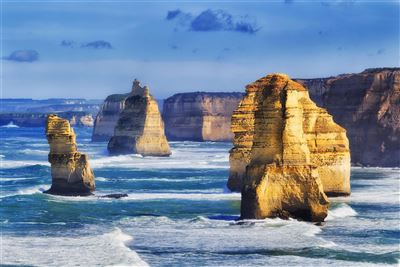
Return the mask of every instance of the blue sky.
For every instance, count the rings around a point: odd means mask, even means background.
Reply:
[[[34,98],[67,97],[75,98],[79,97],[100,99],[110,94],[129,92],[133,78],[137,78],[149,86],[153,95],[158,98],[165,98],[175,93],[194,91],[243,91],[245,85],[271,72],[284,72],[293,77],[309,78],[330,76],[350,72],[358,72],[371,67],[399,67],[399,1],[302,1],[298,0],[274,1],[180,1],[135,2],[121,1],[106,2],[74,1],[3,1],[2,12],[2,97],[30,97]]]

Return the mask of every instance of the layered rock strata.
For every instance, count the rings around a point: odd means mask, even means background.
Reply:
[[[48,156],[48,159],[51,164],[52,185],[50,189],[44,192],[46,193],[58,195],[90,195],[95,189],[95,179],[92,171],[89,165],[88,156],[77,151],[76,142],[76,136],[68,121],[59,117],[56,115],[49,115],[47,119],[46,128],[46,134],[48,142],[50,146],[50,152]]]
[[[345,130],[334,122],[331,116],[323,109],[318,107],[310,99],[307,90],[299,84],[289,79],[288,75],[278,74],[271,74],[254,82],[246,87],[246,95],[233,115],[232,120],[232,130],[235,134],[234,141],[234,146],[230,153],[230,174],[228,185],[231,189],[240,190],[242,194],[241,215],[242,219],[273,217],[293,217],[311,221],[323,221],[327,214],[328,202],[325,192],[329,194],[350,194],[350,158],[348,141]]]
[[[119,116],[125,106],[125,101],[129,94],[115,94],[107,97],[101,107],[99,112],[96,117],[93,130],[92,137],[92,141],[96,142],[103,141],[109,141],[111,137],[112,137],[114,133],[114,129],[118,121]]]
[[[211,141],[229,141],[233,139],[233,134],[230,128],[231,121],[231,117],[238,104],[243,97],[243,93],[217,93],[195,92],[193,93],[180,93],[168,98],[164,101],[163,116],[165,122],[167,138],[171,140]]]
[[[334,118],[336,122],[346,129],[350,142],[350,148],[352,155],[352,163],[356,165],[371,166],[394,167],[400,167],[400,68],[378,68],[376,69],[369,69],[357,74],[345,74],[334,77],[322,79],[299,79],[298,81],[309,89],[311,97],[319,102]]]
[[[108,144],[108,151],[112,154],[140,154],[144,156],[169,156],[171,153],[170,149],[164,130],[164,124],[159,111],[157,101],[150,95],[148,86],[141,87],[139,81],[135,80],[132,87],[132,91],[128,98],[125,101],[125,106],[120,115],[112,137]]]

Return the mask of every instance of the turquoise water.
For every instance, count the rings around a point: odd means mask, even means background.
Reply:
[[[399,169],[352,168],[352,194],[349,198],[333,198],[326,224],[322,226],[291,220],[269,219],[258,221],[236,222],[239,215],[240,194],[227,192],[225,185],[228,173],[228,153],[231,143],[170,142],[173,154],[170,158],[142,157],[135,155],[108,157],[105,143],[90,143],[91,128],[77,128],[79,150],[88,153],[96,178],[97,191],[93,197],[65,197],[45,195],[41,192],[49,188],[51,181],[49,165],[47,161],[48,146],[42,128],[12,128],[2,127],[1,132],[0,156],[1,230],[2,234],[1,261],[5,265],[52,266],[265,266],[294,266],[369,266],[398,265],[400,256],[399,249],[400,234]],[[127,193],[129,197],[122,199],[102,199],[97,196],[109,193]]]

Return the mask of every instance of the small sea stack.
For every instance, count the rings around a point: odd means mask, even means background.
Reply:
[[[126,98],[124,108],[120,114],[117,124],[115,127],[113,136],[108,143],[108,152],[113,155],[126,154],[140,154],[143,156],[169,156],[171,153],[164,129],[164,123],[160,114],[157,102],[150,94],[147,86],[141,87],[139,81],[135,79],[133,83],[131,94]]]
[[[269,217],[291,217],[309,221],[320,222],[326,217],[329,202],[325,193],[333,195],[350,195],[350,160],[349,145],[345,130],[334,122],[331,116],[323,109],[318,107],[310,100],[308,92],[303,86],[291,80],[286,74],[271,74],[256,81],[246,87],[246,94],[232,118],[232,130],[235,134],[234,141],[234,146],[230,152],[230,175],[228,183],[228,187],[242,192],[241,219],[259,219]]]
[[[48,142],[50,146],[50,152],[48,156],[48,159],[51,164],[52,187],[44,193],[57,195],[76,196],[82,196],[91,195],[95,188],[95,178],[88,161],[88,156],[77,151],[76,140],[76,136],[73,129],[68,121],[59,117],[56,115],[49,115],[46,124],[46,134]]]

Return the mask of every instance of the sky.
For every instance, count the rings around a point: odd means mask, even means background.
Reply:
[[[400,6],[399,1],[345,1],[341,0],[325,1],[286,0],[268,1],[116,1],[63,1],[3,0],[1,8],[1,98],[34,98],[39,99],[56,97],[102,99],[111,94],[129,92],[134,78],[149,86],[152,94],[157,98],[166,98],[176,93],[196,91],[225,92],[244,91],[244,86],[270,73],[285,73],[294,78],[320,78],[346,73],[356,73],[372,67],[399,67],[399,32]]]

